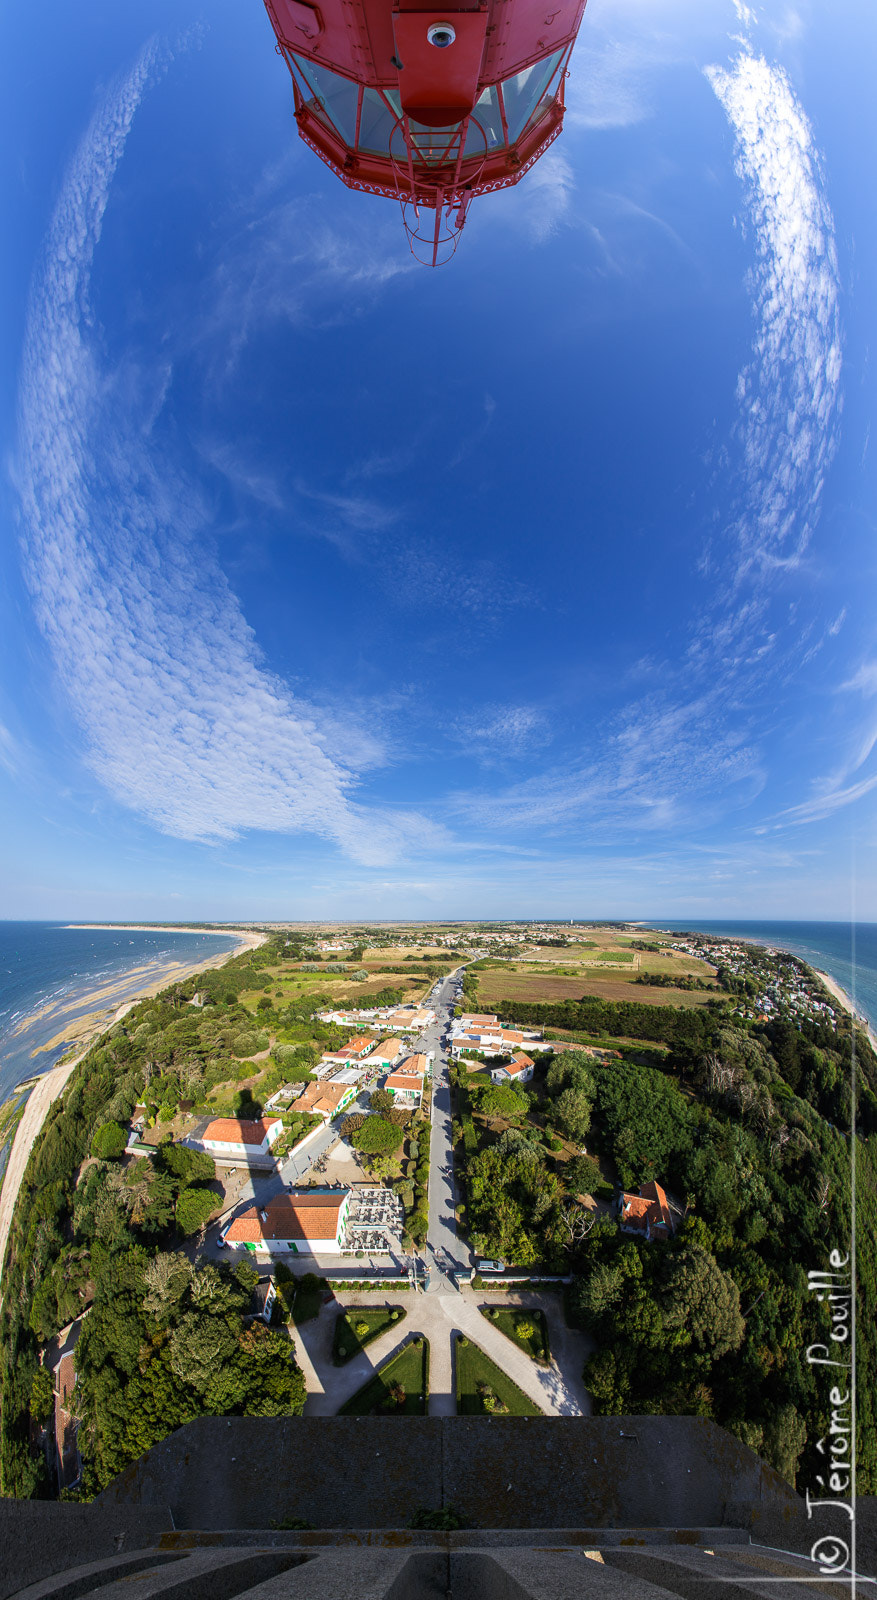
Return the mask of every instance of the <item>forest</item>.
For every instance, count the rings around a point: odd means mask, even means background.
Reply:
[[[677,1012],[678,1034],[663,1007],[659,1014],[674,1047],[662,1053],[627,1044],[611,1054],[567,1051],[554,1057],[525,1088],[496,1090],[461,1065],[455,1072],[457,1159],[465,1176],[465,1218],[475,1252],[539,1271],[572,1273],[567,1315],[595,1340],[584,1375],[598,1414],[679,1413],[709,1416],[747,1442],[792,1482],[813,1483],[821,1465],[816,1446],[829,1426],[828,1390],[822,1369],[807,1364],[806,1347],[827,1338],[827,1310],[808,1291],[807,1272],[826,1266],[829,1249],[850,1249],[850,1030],[783,1023],[738,1028],[710,1013]],[[877,1142],[871,1121],[876,1062],[867,1038],[857,1033],[860,1085],[857,1141],[859,1338],[857,1379],[859,1490],[877,1490],[877,1341],[871,1308],[877,1291]],[[677,1208],[674,1238],[651,1243],[622,1232],[608,1197],[653,1179],[666,1189]],[[598,1004],[600,1030],[626,1022],[628,1008]],[[568,1008],[518,1007],[516,1021],[536,1021],[533,1012]],[[605,1203],[586,1211],[582,1200],[589,1195]],[[588,1150],[570,1158],[569,1140]]]
[[[308,1077],[320,1042],[337,1042],[340,1030],[312,1023],[297,1004],[278,1013],[267,993],[259,1000],[258,1023],[239,997],[263,988],[263,969],[297,953],[272,939],[266,945],[141,1003],[88,1050],[49,1113],[32,1151],[16,1204],[3,1272],[0,1474],[1,1493],[23,1497],[53,1493],[39,1428],[46,1410],[46,1376],[39,1364],[39,1351],[61,1330],[85,1312],[77,1352],[76,1414],[81,1418],[82,1494],[95,1494],[122,1467],[181,1423],[204,1412],[257,1415],[295,1414],[302,1409],[305,1385],[285,1330],[250,1321],[248,1312],[255,1276],[252,1269],[196,1265],[192,1246],[217,1203],[210,1157],[175,1146],[166,1132],[152,1153],[123,1161],[129,1118],[138,1103],[158,1129],[181,1105],[254,1115],[261,1107],[252,1090],[234,1087],[261,1069],[263,1090],[289,1078]],[[251,1057],[268,1047],[268,1027],[276,1040],[273,1058],[255,1069]]]

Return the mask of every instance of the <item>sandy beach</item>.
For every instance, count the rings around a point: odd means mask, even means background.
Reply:
[[[856,1010],[850,997],[842,987],[828,974],[821,969],[813,967],[814,971],[829,992],[839,1005],[858,1021],[867,1033],[873,1047],[877,1050],[877,1037],[865,1018]]]
[[[151,997],[170,985],[196,973],[220,966],[244,950],[256,948],[266,941],[267,934],[229,928],[221,933],[239,941],[236,952],[222,951],[197,963],[173,963],[156,976],[154,967],[136,968],[125,977],[77,998],[77,1016],[69,1019],[66,1031],[63,1026],[53,1040],[31,1053],[37,1057],[41,1052],[69,1041],[80,1046],[76,1056],[37,1078],[16,1131],[0,1190],[0,1269],[1,1273],[15,1203],[30,1153],[50,1106],[62,1091],[73,1070],[99,1035],[124,1017],[140,1000]],[[36,1018],[51,1015],[51,1007],[25,1018],[25,1026],[31,1026]],[[158,931],[202,933],[203,929],[172,928]],[[138,975],[153,972],[152,979],[139,986]],[[131,993],[132,983],[138,991]]]

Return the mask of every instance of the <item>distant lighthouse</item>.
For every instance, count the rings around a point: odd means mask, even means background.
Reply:
[[[561,132],[564,110],[564,81],[586,0],[487,0],[486,4],[440,9],[427,0],[265,0],[266,10],[293,81],[296,119],[301,137],[349,187],[399,200],[414,255],[435,266],[452,255],[473,197],[516,184]]]

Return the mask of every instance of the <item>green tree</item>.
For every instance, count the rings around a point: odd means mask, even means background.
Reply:
[[[162,1147],[159,1159],[162,1166],[185,1184],[196,1182],[208,1182],[214,1180],[216,1176],[215,1162],[207,1153],[190,1149],[183,1145],[172,1143]]]
[[[370,1096],[370,1104],[374,1112],[381,1116],[387,1116],[393,1108],[393,1097],[384,1089],[378,1088],[371,1091]]]
[[[379,1116],[368,1116],[362,1126],[353,1133],[352,1140],[353,1145],[365,1154],[387,1155],[398,1149],[402,1142],[402,1130]]]
[[[568,1136],[578,1143],[583,1142],[590,1127],[591,1115],[591,1104],[585,1093],[580,1088],[568,1087],[561,1092],[555,1103],[554,1112],[557,1123]]]
[[[30,1406],[31,1415],[41,1424],[47,1422],[53,1413],[54,1407],[54,1390],[52,1376],[46,1367],[39,1366],[34,1373],[31,1387]]]
[[[212,1190],[196,1186],[184,1188],[177,1199],[175,1214],[177,1227],[184,1236],[190,1236],[198,1232],[220,1205],[220,1197]]]
[[[743,1340],[745,1328],[740,1309],[739,1291],[732,1277],[722,1271],[713,1255],[698,1245],[690,1245],[668,1258],[662,1297],[665,1327],[678,1330],[682,1339],[716,1358],[737,1349]]]
[[[529,1101],[509,1087],[497,1086],[482,1091],[478,1101],[478,1109],[490,1117],[504,1117],[511,1118],[525,1115],[529,1108]]]
[[[189,1385],[200,1395],[204,1395],[210,1385],[233,1354],[237,1343],[235,1335],[226,1318],[192,1311],[185,1314],[169,1340],[170,1362],[173,1373],[180,1381]]]
[[[160,1252],[150,1260],[144,1271],[145,1294],[143,1301],[144,1309],[161,1323],[167,1319],[178,1304],[189,1285],[192,1277],[192,1266],[187,1257],[178,1252]]]
[[[587,1276],[575,1279],[570,1289],[570,1300],[573,1311],[589,1327],[593,1325],[619,1301],[624,1291],[625,1278],[621,1267],[598,1262]]]
[[[103,1160],[117,1160],[123,1155],[127,1146],[127,1133],[125,1129],[112,1121],[99,1126],[92,1140],[92,1154]]]
[[[588,1156],[577,1156],[563,1167],[563,1179],[566,1187],[570,1193],[592,1194],[604,1182],[598,1163]]]

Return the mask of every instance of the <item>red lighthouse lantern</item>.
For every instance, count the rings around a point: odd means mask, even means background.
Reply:
[[[348,187],[398,200],[414,254],[434,265],[452,255],[472,198],[517,183],[560,133],[563,119],[565,74],[586,0],[493,0],[463,8],[439,8],[430,0],[265,0],[267,12],[293,81],[296,119],[301,137]]]

